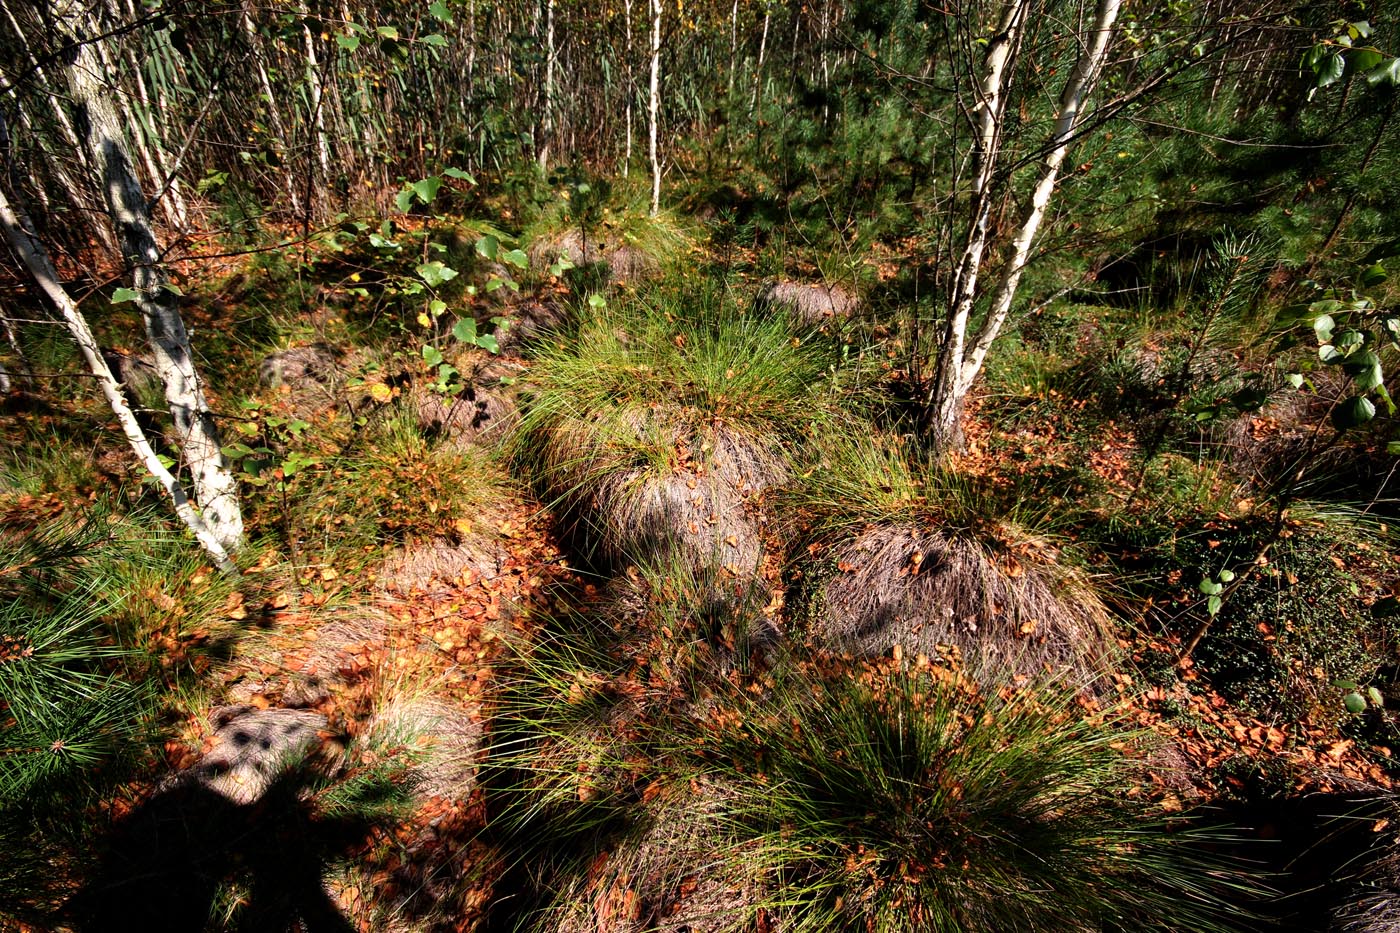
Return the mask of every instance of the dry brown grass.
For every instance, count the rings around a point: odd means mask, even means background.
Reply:
[[[761,310],[780,310],[789,312],[802,324],[808,326],[818,326],[829,321],[849,318],[860,309],[861,303],[858,296],[839,285],[803,283],[788,281],[776,281],[766,285],[755,298],[755,305]]]
[[[680,412],[656,407],[627,414],[636,447],[626,447],[600,440],[593,420],[582,418],[557,421],[543,439],[541,456],[551,467],[548,477],[579,525],[588,530],[601,556],[616,565],[632,560],[659,561],[676,554],[693,568],[719,567],[736,576],[756,573],[763,553],[753,501],[759,492],[783,480],[787,473],[772,441],[757,439],[722,424],[694,425]],[[665,466],[648,461],[648,453],[664,449],[672,451]]]
[[[418,427],[429,436],[458,442],[469,441],[484,436],[501,436],[512,429],[518,418],[518,390],[513,381],[524,371],[519,363],[494,356],[483,360],[466,372],[464,389],[455,396],[444,396],[425,383],[417,382],[409,390],[407,403],[412,409]]]
[[[360,736],[387,746],[403,746],[409,750],[409,777],[416,797],[466,801],[475,787],[484,728],[480,715],[460,704],[423,691],[389,689],[383,704],[367,719]]]
[[[644,250],[604,230],[589,235],[587,241],[576,227],[555,236],[538,238],[532,242],[527,252],[532,269],[545,269],[562,257],[577,267],[602,262],[608,265],[610,282],[635,282],[653,277],[659,273],[661,267],[659,262]]]
[[[822,646],[864,657],[887,656],[897,651],[905,657],[959,655],[966,669],[979,679],[1038,678],[1053,672],[1087,684],[1103,671],[1113,654],[1108,613],[1084,578],[1056,561],[1054,550],[1032,539],[1015,546],[979,541],[969,533],[951,534],[908,523],[873,525],[831,548],[831,570],[816,581],[810,623],[811,634]]]
[[[620,841],[598,856],[588,872],[558,890],[554,906],[544,912],[538,928],[543,933],[639,933],[643,931],[709,933],[752,928],[758,904],[763,903],[765,886],[757,859],[745,859],[721,827],[729,792],[716,782],[697,779],[657,791],[657,796],[648,803],[640,832]]]

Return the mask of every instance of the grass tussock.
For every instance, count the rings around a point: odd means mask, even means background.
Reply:
[[[1037,525],[1054,528],[1050,517],[1037,514],[1040,506],[1015,499],[1008,503],[1002,490],[984,488],[918,460],[899,442],[877,438],[873,441],[843,441],[829,447],[824,463],[781,494],[778,506],[805,545],[800,556],[819,555],[818,562],[804,564],[800,582],[808,631],[820,646],[865,657],[885,656],[896,650],[910,656],[957,656],[970,668],[999,681],[1010,675],[1034,678],[1051,669],[1086,683],[1101,674],[1113,657],[1109,615],[1089,579],[1069,562],[1050,534],[1034,530]]]
[[[1127,791],[1135,784],[1135,764],[1121,752],[1135,737],[1118,723],[1086,716],[1069,694],[1058,689],[988,692],[969,681],[932,668],[904,675],[826,678],[754,700],[737,709],[740,725],[721,734],[718,756],[737,798],[730,804],[733,832],[761,842],[753,856],[780,885],[771,894],[788,930],[818,931],[859,929],[945,931],[1153,929],[1216,929],[1223,925],[1221,896],[1233,875]]]
[[[549,931],[736,930],[766,923],[797,931],[953,931],[1220,928],[1225,926],[1223,896],[1240,876],[1208,854],[1197,834],[1171,827],[1135,789],[1141,776],[1132,752],[1144,737],[1082,706],[1072,692],[1055,686],[988,691],[953,665],[879,666],[812,664],[797,659],[754,676],[708,676],[677,693],[669,665],[561,634],[525,662],[488,770],[506,852],[527,878],[517,921],[522,928]]]
[[[805,440],[813,425],[833,417],[831,401],[836,388],[834,363],[824,346],[798,338],[784,322],[742,314],[720,293],[680,296],[657,291],[654,302],[635,301],[595,310],[568,342],[540,349],[515,446],[517,460],[588,529],[601,554],[611,561],[678,548],[697,562],[728,566],[735,573],[753,572],[759,556],[758,536],[747,507],[752,497],[786,477],[794,448]]]

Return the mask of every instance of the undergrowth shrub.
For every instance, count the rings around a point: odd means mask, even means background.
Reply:
[[[1339,719],[1347,715],[1336,680],[1375,686],[1386,694],[1394,689],[1395,654],[1400,647],[1400,622],[1371,608],[1396,580],[1388,555],[1394,550],[1391,538],[1373,526],[1344,514],[1309,519],[1305,503],[1294,507],[1296,516],[1270,550],[1266,564],[1254,568],[1224,604],[1194,656],[1210,685],[1254,712],[1295,721]],[[1173,610],[1168,629],[1185,635],[1195,626],[1204,607],[1188,613],[1180,610],[1200,600],[1196,582],[1225,570],[1243,574],[1270,530],[1264,519],[1210,520],[1180,530],[1149,553],[1159,575],[1143,581],[1160,588],[1163,581],[1176,580],[1181,589],[1157,588],[1157,599]]]
[[[337,457],[329,458],[318,467],[310,485],[295,498],[293,521],[307,544],[326,552],[363,550],[390,543],[437,538],[459,539],[470,534],[480,512],[500,497],[506,483],[500,469],[485,450],[477,446],[429,439],[419,430],[411,411],[392,411],[372,425]]]

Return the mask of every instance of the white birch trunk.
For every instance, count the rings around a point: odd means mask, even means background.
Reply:
[[[313,132],[313,141],[320,175],[318,188],[314,178],[308,193],[308,208],[315,203],[325,204],[324,188],[332,177],[330,154],[325,125],[323,90],[319,72],[319,65],[315,51],[315,38],[304,24],[303,28],[305,63],[305,76],[310,94],[310,101]]]
[[[625,0],[624,14],[626,69],[626,99],[625,103],[626,141],[625,155],[622,174],[624,178],[628,177],[633,154],[634,131],[633,126],[633,105],[635,94],[633,67],[633,55],[632,0]]]
[[[537,155],[539,168],[544,171],[547,166],[554,129],[553,112],[556,50],[554,20],[555,0],[546,0],[546,61],[542,116],[541,142]]]
[[[185,230],[188,217],[187,207],[180,190],[176,164],[164,147],[161,129],[157,124],[158,116],[166,112],[164,99],[158,100],[149,92],[139,58],[128,41],[120,46],[136,90],[135,99],[140,105],[144,119],[139,122],[141,134],[145,139],[156,171],[151,180],[159,199],[162,189],[166,194],[160,205],[171,224],[178,230]],[[126,1],[126,10],[121,10],[112,5],[112,12],[118,19],[124,14],[134,22],[139,14],[130,0]]]
[[[0,188],[0,224],[8,241],[43,292],[59,313],[105,397],[130,445],[145,468],[159,483],[171,500],[177,514],[191,530],[219,569],[236,575],[237,569],[221,536],[213,530],[189,500],[183,488],[175,477],[164,465],[140,427],[116,378],[112,372],[85,320],[62,286],[47,253],[40,244],[32,239]]]
[[[660,0],[651,0],[652,25],[650,75],[649,110],[650,157],[652,173],[652,195],[650,212],[653,217],[659,213],[659,206],[661,182],[661,168],[658,147],[659,102],[660,92],[660,62],[662,11]]]
[[[994,291],[985,321],[969,343],[967,329],[977,290],[979,271],[988,240],[989,190],[1000,148],[1005,95],[1012,60],[1029,10],[1028,0],[1015,0],[1003,21],[1002,28],[989,46],[978,117],[978,137],[973,162],[973,226],[955,279],[950,317],[939,348],[939,358],[928,406],[933,424],[929,425],[935,448],[944,454],[961,446],[960,417],[963,403],[1009,313],[1033,243],[1043,221],[1087,98],[1098,81],[1122,0],[1099,0],[1090,35],[1084,38],[1076,64],[1062,91],[1047,154],[1042,161],[1030,204],[1011,242],[1008,260]]]
[[[235,550],[242,544],[243,526],[236,481],[222,454],[218,431],[204,396],[194,364],[190,342],[178,310],[178,296],[168,288],[146,203],[123,144],[117,114],[98,80],[97,61],[91,42],[81,42],[67,70],[71,95],[83,118],[78,121],[86,130],[87,147],[101,184],[124,258],[132,266],[134,290],[152,348],[156,370],[165,387],[165,395],[182,452],[193,478],[195,495],[204,523],[226,552]],[[58,7],[57,19],[76,38],[91,24],[71,5]]]
[[[771,11],[765,7],[761,36],[756,65],[756,71],[754,89],[750,106],[750,110],[756,112],[759,104],[763,79],[763,69],[771,19]]]
[[[1031,4],[1029,0],[1011,0],[1004,12],[997,31],[988,44],[984,62],[984,77],[977,94],[976,135],[972,156],[971,217],[967,240],[953,280],[948,320],[941,338],[936,367],[927,405],[932,421],[930,428],[935,448],[941,451],[962,447],[960,420],[964,397],[959,391],[968,323],[976,299],[978,278],[989,235],[988,226],[991,208],[991,186],[1001,142],[1006,93],[1014,59],[1020,46]]]
[[[1007,318],[1035,238],[1043,221],[1061,169],[1088,97],[1097,83],[1121,5],[1121,0],[1099,0],[1090,39],[1081,52],[1075,68],[1062,91],[1049,151],[1041,165],[1029,208],[1012,241],[1011,256],[994,293],[988,316],[972,343],[959,375],[959,392],[965,395],[984,363],[987,353]]]
[[[51,86],[39,61],[35,55],[9,4],[0,1],[0,8],[5,14],[8,22],[25,54],[25,60],[42,86]],[[85,151],[69,116],[59,101],[54,100],[51,111],[66,146],[77,159],[83,160]],[[61,185],[65,187],[76,206],[85,207],[81,202],[86,201],[85,186],[77,184],[68,170],[65,160],[57,157],[50,160],[49,167]],[[98,240],[110,253],[117,253],[118,247],[115,238],[106,224],[93,221],[87,225]],[[10,91],[16,102],[16,107],[22,120],[28,120],[24,108],[19,106],[19,96],[16,88],[11,86]],[[95,217],[96,213],[84,210],[84,217]]]

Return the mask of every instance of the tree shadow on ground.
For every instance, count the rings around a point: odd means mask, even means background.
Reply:
[[[232,928],[251,933],[278,933],[300,922],[299,929],[313,933],[354,933],[356,928],[344,917],[321,883],[327,862],[362,839],[370,824],[360,819],[341,820],[318,815],[304,793],[308,776],[303,770],[282,776],[255,802],[241,805],[197,780],[184,780],[159,793],[121,820],[105,841],[96,872],[67,907],[77,929],[94,933],[200,933],[211,928],[211,917],[221,890],[230,880],[244,883],[248,895]]]

